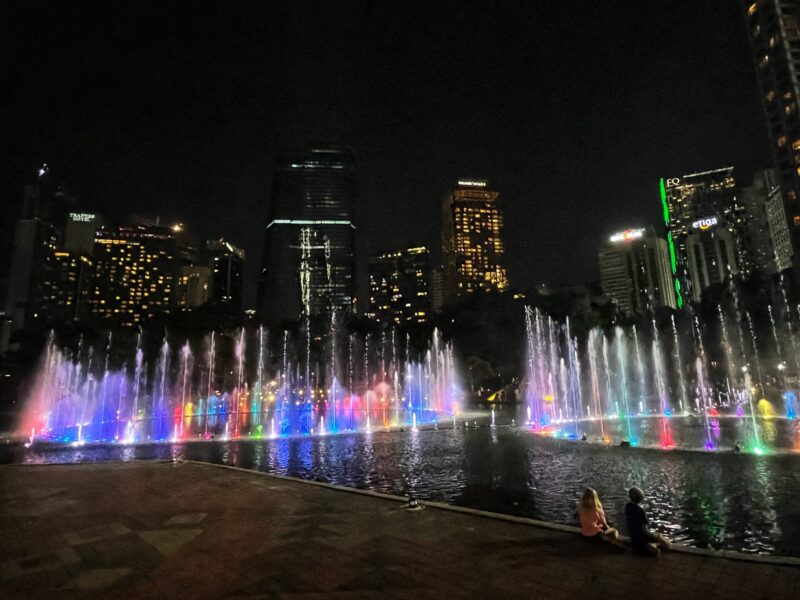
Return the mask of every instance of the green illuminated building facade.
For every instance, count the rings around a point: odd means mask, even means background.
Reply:
[[[660,180],[660,193],[674,289],[678,308],[682,308],[686,302],[699,301],[704,287],[711,283],[723,281],[728,277],[747,275],[750,269],[749,261],[745,245],[746,211],[744,206],[737,198],[733,166],[724,168]],[[703,243],[710,248],[722,248],[719,258],[708,254],[707,259],[690,260],[690,246],[695,247],[699,238],[724,239],[721,243]],[[710,277],[700,276],[699,271],[706,272],[712,263],[722,270],[719,276]],[[723,259],[730,254],[734,260]]]

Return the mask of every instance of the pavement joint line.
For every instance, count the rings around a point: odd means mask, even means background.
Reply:
[[[577,535],[581,534],[580,528],[572,526],[512,515],[509,515],[434,501],[417,499],[420,504],[436,509],[466,514]],[[348,487],[324,482],[253,470],[232,465],[218,464],[192,460],[180,459],[174,462],[229,469],[293,482],[306,484],[342,492],[351,493],[405,503],[409,501],[407,497],[364,489]],[[671,552],[726,560],[770,564],[778,566],[800,566],[800,558],[768,555],[754,555],[728,550],[716,550],[693,547],[681,544],[673,544]],[[629,541],[626,535],[619,537],[624,540]]]

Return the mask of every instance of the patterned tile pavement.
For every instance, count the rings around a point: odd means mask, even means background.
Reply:
[[[453,598],[574,598],[588,593],[594,598],[729,598],[800,599],[800,568],[729,560],[672,552],[659,559],[646,559],[583,539],[578,535],[431,507],[408,512],[395,500],[355,494],[264,475],[199,464],[138,462],[51,466],[0,466],[0,598]]]

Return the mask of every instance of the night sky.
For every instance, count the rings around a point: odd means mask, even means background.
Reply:
[[[596,252],[601,240],[616,229],[659,223],[658,178],[733,164],[743,179],[772,160],[737,0],[661,0],[477,2],[458,0],[379,2],[40,2],[20,0],[0,3],[0,197],[5,208],[1,245],[7,264],[12,224],[21,203],[21,186],[45,161],[86,209],[101,212],[112,220],[137,212],[185,222],[200,238],[224,235],[248,251],[249,299],[253,299],[275,157],[286,149],[309,142],[348,144],[358,155],[360,257],[392,247],[426,244],[440,257],[440,205],[449,186],[458,178],[486,178],[503,196],[511,284],[517,286],[582,283],[598,277]]]

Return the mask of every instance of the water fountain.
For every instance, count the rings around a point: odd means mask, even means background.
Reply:
[[[130,357],[112,366],[113,339],[109,335],[103,361],[97,361],[95,349],[79,343],[75,349],[60,347],[51,335],[31,395],[26,399],[18,430],[37,439],[73,443],[98,442],[133,443],[211,439],[250,438],[321,434],[425,424],[455,417],[462,395],[451,347],[435,331],[428,350],[417,352],[407,344],[399,353],[395,336],[349,335],[345,345],[336,340],[344,335],[333,318],[322,346],[314,349],[308,325],[298,336],[284,335],[271,338],[263,327],[252,329],[240,328],[232,332],[211,331],[200,341],[161,339],[150,357],[140,332]],[[269,338],[279,342],[280,350],[270,362]],[[340,383],[339,369],[346,364],[346,387]],[[386,351],[391,338],[392,352]]]
[[[772,307],[763,307],[763,330],[771,335],[759,337],[755,316],[748,310],[740,310],[736,296],[727,312],[721,304],[715,306],[714,318],[704,322],[692,311],[663,318],[661,326],[654,317],[650,321],[651,327],[615,326],[607,331],[595,327],[579,337],[574,334],[568,320],[560,325],[537,309],[526,308],[525,321],[527,340],[523,396],[530,429],[545,435],[575,439],[587,434],[594,440],[665,448],[720,449],[729,446],[760,454],[768,450],[761,431],[763,419],[797,419],[800,370],[794,322],[788,306],[776,313]],[[739,332],[736,345],[729,331]]]

